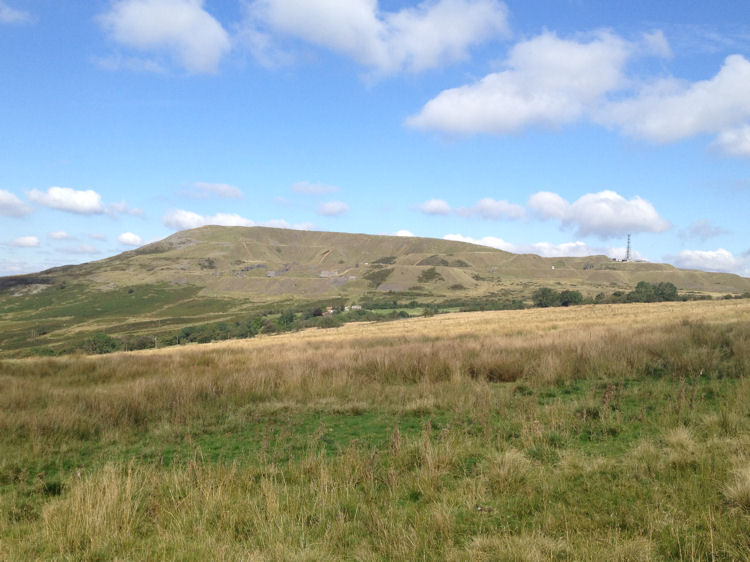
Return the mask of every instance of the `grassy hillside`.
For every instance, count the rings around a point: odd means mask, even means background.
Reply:
[[[0,360],[0,559],[142,560],[171,559],[332,560],[748,560],[750,548],[750,302],[740,301],[640,304],[456,314],[378,324],[350,324],[338,329],[124,354]]]
[[[558,290],[575,289],[587,296],[632,289],[639,281],[672,282],[682,293],[739,294],[750,291],[750,280],[733,275],[680,270],[664,264],[614,262],[603,256],[547,259],[532,255],[518,255],[471,244],[433,239],[299,231],[267,228],[219,227],[211,226],[178,233],[156,243],[100,261],[57,268],[32,275],[0,278],[0,355],[33,348],[56,351],[74,348],[99,332],[120,338],[167,338],[188,326],[223,321],[244,322],[249,316],[335,304],[379,303],[408,303],[419,308],[436,303],[528,300],[535,289],[546,285]]]

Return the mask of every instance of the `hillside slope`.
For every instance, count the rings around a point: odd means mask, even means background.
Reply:
[[[750,279],[734,275],[682,270],[664,264],[614,262],[603,255],[580,258],[544,258],[534,255],[520,255],[473,244],[436,239],[304,231],[282,229],[208,226],[175,234],[163,240],[99,261],[50,269],[36,274],[0,278],[0,352],[32,346],[51,345],[103,331],[113,335],[154,334],[190,324],[229,319],[263,310],[298,309],[306,303],[354,303],[384,300],[424,304],[488,299],[525,300],[538,286],[578,290],[588,296],[630,290],[640,281],[674,283],[680,291],[718,295],[750,292]]]

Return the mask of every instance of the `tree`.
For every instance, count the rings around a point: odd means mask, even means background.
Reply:
[[[560,293],[560,305],[565,306],[580,305],[583,301],[583,295],[579,291],[571,290],[565,290]]]
[[[643,281],[639,281],[634,290],[627,294],[627,300],[630,302],[656,302],[657,299],[653,284]]]
[[[552,289],[547,287],[537,289],[532,295],[532,300],[535,306],[540,307],[551,307],[560,305],[560,294]]]
[[[84,345],[86,352],[100,354],[114,352],[118,347],[118,342],[113,338],[103,333],[99,333],[86,340],[85,345]]]
[[[674,301],[678,300],[678,292],[676,286],[670,282],[661,282],[656,285],[654,289],[657,296],[659,300],[666,301]]]
[[[291,327],[294,322],[295,318],[295,313],[291,310],[287,310],[280,315],[278,322],[279,325],[282,330],[287,330]]]

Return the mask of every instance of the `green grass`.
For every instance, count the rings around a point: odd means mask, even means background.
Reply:
[[[158,353],[0,361],[0,559],[189,559],[210,558],[274,560],[741,560],[750,558],[750,483],[746,476],[750,447],[750,323],[740,318],[714,323],[685,320],[634,330],[623,321],[564,329],[562,310],[537,329],[518,323],[516,335],[483,334],[489,315],[476,314],[464,335],[442,332],[444,319],[412,320],[402,326],[376,324],[334,337],[323,331],[298,339],[290,335],[222,346],[194,347]]]

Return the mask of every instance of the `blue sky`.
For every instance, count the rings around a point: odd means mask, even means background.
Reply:
[[[750,8],[745,1],[694,2],[690,1],[494,0],[91,0],[83,3],[52,0],[0,0],[0,276],[103,258],[202,224],[250,225],[447,238],[547,256],[599,254],[623,257],[628,232],[637,258],[750,276]]]

